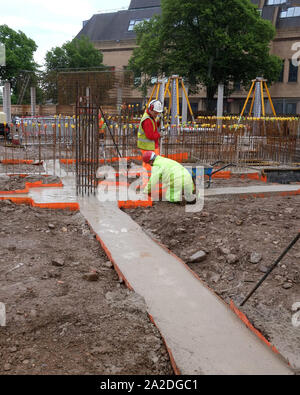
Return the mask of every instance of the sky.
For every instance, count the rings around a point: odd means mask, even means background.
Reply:
[[[36,42],[38,48],[35,54],[35,60],[38,64],[43,65],[46,52],[52,48],[58,46],[62,46],[66,41],[70,41],[78,34],[82,27],[82,22],[91,18],[92,16],[100,11],[127,9],[131,0],[49,0],[45,1],[37,0],[9,0],[1,3],[0,18],[0,25],[6,24],[11,28],[16,31],[20,30]]]

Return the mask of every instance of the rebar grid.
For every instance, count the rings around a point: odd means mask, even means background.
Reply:
[[[140,152],[137,148],[137,136],[141,113],[135,108],[127,107],[127,114],[124,108],[118,116],[105,113],[106,127],[103,134],[99,128],[99,108],[85,97],[77,107],[77,113],[72,117],[59,115],[55,117],[23,119],[20,124],[11,126],[11,132],[12,142],[1,136],[0,149],[0,159],[3,172],[11,173],[11,169],[4,166],[6,162],[19,163],[20,169],[15,164],[14,173],[25,172],[21,168],[22,162],[31,161],[39,163],[47,159],[60,160],[66,171],[75,171],[76,164],[78,159],[83,163],[90,159],[100,163],[110,164],[118,160],[119,156],[126,158],[140,158]],[[162,136],[161,155],[169,155],[187,153],[188,157],[187,161],[209,164],[219,161],[236,164],[237,166],[267,164],[300,165],[300,118],[244,118],[238,123],[238,117],[200,117],[193,123],[182,124],[174,130],[172,126],[166,123],[166,131]],[[90,166],[85,170],[90,177],[95,168]],[[78,140],[82,147],[80,152],[76,151],[76,144]],[[38,167],[30,172],[39,172],[42,170]],[[85,186],[82,177],[78,184]],[[89,184],[85,187],[89,190]]]
[[[76,110],[76,184],[77,194],[86,194],[95,193],[97,186],[97,177],[96,173],[99,165],[99,131],[98,127],[99,111],[98,107],[94,105],[91,97],[80,97],[77,103]]]

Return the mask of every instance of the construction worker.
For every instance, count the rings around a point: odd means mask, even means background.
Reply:
[[[158,132],[158,128],[160,124],[160,121],[157,121],[157,117],[163,112],[163,106],[159,100],[152,100],[149,105],[142,118],[140,122],[138,133],[137,146],[140,150],[142,154],[148,151],[154,151],[158,156],[160,153],[159,145],[160,133]],[[143,161],[143,166],[145,169],[145,174],[142,176],[144,185],[148,180],[148,172],[151,172],[151,166]]]
[[[106,123],[105,122],[104,117],[99,114],[99,130],[100,138],[103,139],[105,138]]]
[[[157,117],[163,112],[163,108],[161,102],[158,100],[152,100],[149,105],[142,118],[139,126],[137,146],[142,152],[147,151],[154,151],[158,156],[159,152],[159,145],[160,133],[158,132],[158,128],[160,124],[160,121],[157,121]]]
[[[155,152],[147,151],[143,155],[143,161],[152,167],[152,173],[147,185],[144,189],[144,193],[148,194],[154,190],[155,185],[158,185],[161,180],[162,184],[162,188],[166,189],[165,196],[164,196],[167,201],[175,203],[184,203],[193,204],[196,202],[196,198],[193,193],[195,189],[194,183],[192,177],[186,168],[185,168],[179,163],[175,161],[155,154]]]

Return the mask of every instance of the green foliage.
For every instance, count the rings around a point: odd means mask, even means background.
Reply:
[[[129,61],[128,69],[133,71],[136,78],[137,84],[141,86],[141,90],[145,93],[148,85],[150,85],[152,76],[156,76],[163,73],[166,66],[164,63],[164,58],[161,49],[163,47],[161,27],[161,17],[155,16],[148,22],[141,23],[134,28],[137,34],[137,41],[138,47],[134,49],[133,54]]]
[[[43,77],[42,85],[45,92],[45,99],[53,102],[57,102],[58,96],[57,87],[58,71],[66,71],[73,69],[87,70],[91,68],[103,69],[107,68],[103,64],[103,54],[95,48],[93,44],[87,36],[81,36],[80,38],[69,41],[63,44],[62,47],[55,47],[46,53],[45,62],[46,70]]]
[[[82,68],[99,67],[103,66],[103,56],[101,52],[95,48],[93,44],[87,36],[83,36],[78,39],[76,39],[67,42],[60,47],[56,47],[52,49],[46,53],[46,67],[47,71],[64,68],[68,69],[73,68]]]
[[[36,51],[37,47],[36,43],[31,39],[26,36],[23,32],[19,31],[17,32],[5,25],[0,25],[0,42],[5,45],[6,57],[6,66],[0,67],[0,79],[3,81],[10,81],[13,93],[12,102],[16,101],[18,97],[20,89],[20,82],[22,74],[24,70],[33,72],[31,74],[35,79],[38,66],[34,60],[34,52]]]
[[[224,83],[226,87],[238,80],[242,85],[247,86],[251,80],[258,76],[266,77],[269,82],[276,81],[280,73],[281,67],[281,61],[278,57],[270,55],[270,41],[274,38],[275,30],[271,23],[262,19],[257,11],[256,7],[248,0],[216,0],[212,1],[202,0],[162,0],[162,15],[136,28],[138,48],[134,52],[129,64],[136,75],[144,73],[148,75],[167,75],[178,74],[184,77],[194,92],[202,85],[207,88],[207,96],[210,100],[216,92],[219,83]],[[149,79],[144,81],[149,84]]]

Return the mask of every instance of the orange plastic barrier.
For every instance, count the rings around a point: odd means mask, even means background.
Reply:
[[[77,203],[35,203],[32,198],[6,197],[0,197],[0,200],[9,200],[16,204],[20,205],[25,204],[34,207],[50,209],[56,209],[54,210],[61,209],[67,209],[71,211],[79,211],[79,204]]]
[[[28,193],[30,188],[38,188],[42,187],[46,188],[55,187],[63,187],[63,185],[62,183],[58,184],[43,184],[43,182],[41,181],[37,181],[33,183],[27,183],[25,184],[25,188],[24,190],[8,191],[0,191],[0,194],[4,195],[21,194],[26,194]]]
[[[76,159],[60,159],[60,162],[63,164],[72,164],[76,163]]]
[[[257,330],[250,322],[244,313],[243,313],[237,308],[232,300],[230,302],[230,307],[232,311],[236,314],[249,329],[253,332],[276,353],[278,353],[279,354],[278,350]]]
[[[264,182],[267,182],[267,177],[265,176],[263,176],[258,173],[250,173],[248,174],[242,174],[241,177],[243,179],[247,178],[249,179],[256,180]]]
[[[151,199],[150,198],[146,201],[140,201],[142,200],[134,201],[118,201],[118,207],[128,209],[140,207],[152,207],[153,205],[153,203]]]
[[[170,159],[174,160],[178,162],[182,162],[186,160],[188,160],[188,153],[178,153],[174,154],[170,154],[166,156],[164,155],[161,156],[166,157],[169,159]]]
[[[213,178],[218,179],[228,179],[230,178],[232,173],[230,172],[232,171],[221,171],[217,173],[212,175],[212,180]]]
[[[120,159],[132,160],[136,160],[141,161],[143,156],[139,155],[137,156],[130,156],[121,158],[117,157],[114,157],[109,159],[103,160],[105,159],[100,159],[99,162],[101,164],[112,162],[116,162],[120,161]],[[170,154],[166,156],[162,155],[164,157],[175,160],[179,162],[181,162],[185,160],[188,160],[188,154],[187,152],[185,153],[180,153]],[[60,162],[64,164],[72,164],[76,163],[76,159],[60,159]]]
[[[35,162],[32,160],[15,160],[9,159],[7,160],[1,160],[0,163],[3,164],[13,164],[11,165],[20,164],[27,164],[29,165]]]

